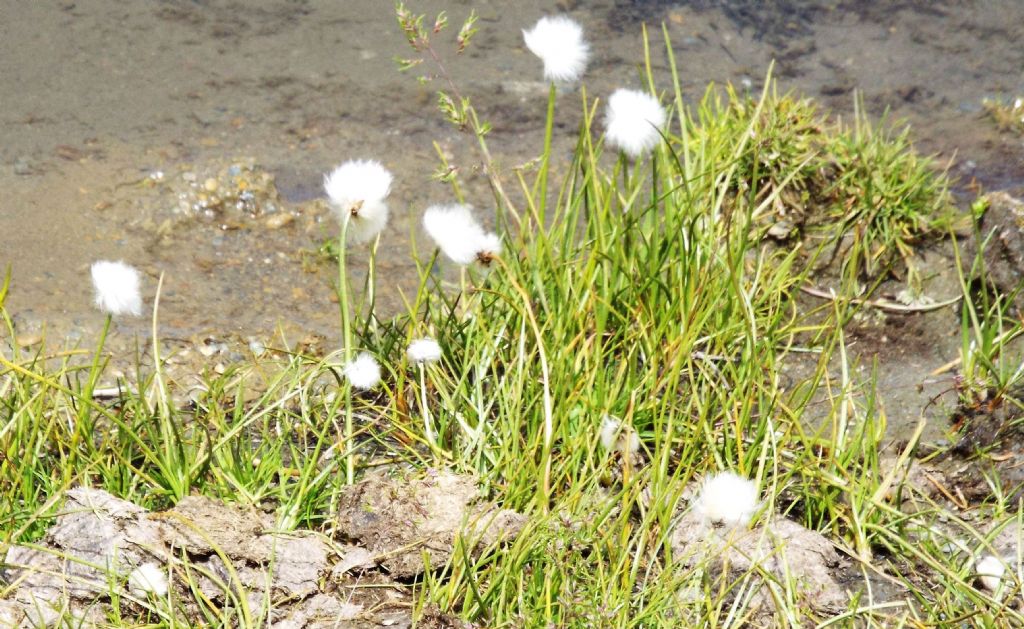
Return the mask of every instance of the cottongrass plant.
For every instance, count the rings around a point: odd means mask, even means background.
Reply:
[[[748,526],[759,505],[757,486],[754,483],[732,472],[727,471],[708,476],[702,483],[699,494],[693,506],[696,511],[704,520],[713,525],[723,525],[731,528]]]
[[[566,15],[542,17],[530,30],[523,30],[524,42],[529,50],[542,60],[544,71],[544,76],[550,83],[545,126],[544,146],[535,193],[539,197],[538,220],[542,225],[545,221],[548,188],[547,181],[555,112],[556,94],[559,86],[567,86],[579,81],[585,70],[590,57],[590,47],[584,36],[582,27]]]
[[[131,315],[136,317],[141,315],[142,307],[142,300],[140,288],[140,275],[136,269],[120,261],[97,261],[91,267],[91,276],[95,291],[95,305],[109,316]]]
[[[101,370],[99,362],[102,350],[105,345],[113,317],[127,316],[139,317],[142,313],[141,279],[137,269],[121,261],[97,261],[90,266],[90,273],[95,294],[94,303],[106,316],[94,356],[90,379],[86,392],[91,395]],[[87,411],[83,406],[83,413]]]
[[[605,451],[610,452],[618,451],[626,455],[638,452],[640,448],[640,442],[639,435],[630,427],[623,424],[619,419],[606,415],[602,419],[600,426],[599,439],[601,445]]]
[[[620,88],[614,91],[608,99],[605,122],[606,130],[606,141],[608,145],[621,151],[630,158],[634,160],[653,149],[661,140],[661,134],[667,120],[667,112],[654,96],[637,90]]]
[[[138,566],[129,574],[127,582],[130,591],[137,596],[145,598],[150,595],[158,597],[166,596],[169,588],[168,579],[165,570],[156,564],[149,562]]]
[[[436,451],[438,447],[438,438],[431,416],[429,404],[427,398],[426,371],[428,365],[440,361],[442,357],[442,350],[436,339],[425,337],[412,340],[406,350],[406,356],[416,367],[418,373],[420,394],[419,398],[420,410],[423,417],[424,436],[431,449]]]
[[[530,30],[523,30],[523,37],[527,48],[543,62],[545,79],[557,83],[571,83],[580,80],[586,68],[590,55],[590,47],[584,37],[582,27],[569,17],[563,15],[542,17]]]
[[[432,238],[439,249],[452,261],[463,266],[478,262],[485,266],[490,264],[501,252],[501,239],[495,234],[484,230],[474,217],[471,206],[461,204],[429,206],[423,216],[423,224],[426,232]]]
[[[351,450],[346,459],[346,478],[351,485],[355,479],[355,460],[351,446],[354,442],[354,430],[351,398],[352,388],[369,389],[376,385],[380,378],[379,367],[373,357],[365,353],[353,359],[354,344],[351,292],[347,269],[348,242],[361,243],[373,241],[370,252],[367,284],[369,295],[370,312],[368,316],[372,318],[377,238],[387,224],[390,212],[386,202],[394,176],[381,164],[373,160],[350,160],[337,167],[324,177],[324,189],[340,224],[338,259],[338,301],[341,314],[343,345],[343,370],[350,387],[346,387],[345,428],[345,439]]]

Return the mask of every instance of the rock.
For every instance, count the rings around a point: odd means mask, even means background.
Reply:
[[[361,547],[357,546],[346,546],[341,554],[342,559],[332,567],[331,575],[333,580],[342,580],[345,574],[354,570],[366,570],[374,568],[377,564],[372,553]]]
[[[359,541],[368,551],[381,558],[379,563],[395,578],[409,578],[420,574],[425,570],[424,555],[432,568],[443,566],[451,557],[457,537],[461,534],[480,548],[499,542],[515,539],[525,522],[525,516],[512,511],[496,509],[492,506],[475,504],[479,497],[477,485],[471,477],[440,471],[419,479],[372,477],[352,487],[341,497],[336,519],[338,531],[349,539]]]
[[[268,541],[262,534],[273,527],[273,520],[265,514],[254,510],[225,505],[209,498],[198,496],[188,496],[181,500],[174,508],[157,516],[174,530],[170,540],[172,546],[183,549],[194,555],[213,555],[219,553],[255,562],[266,561],[272,551]]]
[[[14,601],[0,600],[0,627],[14,627],[20,625],[25,616],[22,610]]]
[[[762,574],[767,574],[780,583],[793,581],[798,602],[817,614],[829,614],[845,608],[850,599],[833,576],[840,565],[840,558],[832,544],[820,534],[783,517],[777,517],[752,527],[716,527],[703,519],[691,509],[679,520],[672,533],[671,547],[678,566],[688,571],[699,571],[714,583],[713,588],[724,587],[750,579],[761,585],[736,590],[746,590],[749,598],[745,609],[757,617],[771,617],[775,612],[773,595]]]
[[[269,216],[264,222],[265,227],[272,230],[281,228],[293,222],[295,217],[291,213],[281,212]]]
[[[272,625],[273,629],[304,629],[339,627],[341,623],[357,619],[363,611],[363,606],[356,604],[341,601],[334,597],[319,594],[304,601],[299,605],[284,619]]]
[[[66,504],[45,536],[34,547],[11,545],[0,565],[0,576],[9,594],[0,604],[0,626],[55,626],[70,622],[75,626],[101,625],[114,614],[130,623],[144,621],[144,610],[127,595],[129,574],[144,563],[168,575],[171,594],[190,615],[190,622],[204,623],[200,608],[238,606],[242,596],[254,618],[265,618],[270,626],[307,628],[349,626],[358,615],[361,627],[379,624],[382,618],[400,618],[407,627],[411,622],[411,603],[406,589],[384,579],[374,588],[351,588],[347,570],[375,565],[368,550],[349,546],[333,571],[330,566],[337,552],[326,537],[311,531],[277,532],[272,517],[250,508],[227,505],[205,497],[187,497],[170,510],[154,513],[100,490],[79,488],[68,491]],[[122,594],[119,610],[112,610],[110,596],[114,591]],[[203,603],[194,600],[197,593],[184,583],[193,580]],[[507,519],[497,511],[496,519]],[[364,580],[379,575],[360,576]]]
[[[990,234],[994,234],[983,254],[986,272],[991,283],[1003,294],[1009,294],[1018,286],[1024,274],[1024,202],[1004,192],[994,192],[984,197],[989,206],[981,221],[981,233],[983,238]],[[1024,310],[1024,290],[1017,295],[1013,305],[1019,310]],[[965,257],[965,265],[970,269],[970,258]]]
[[[19,157],[15,159],[13,166],[13,171],[15,175],[23,176],[27,176],[35,174],[36,170],[30,160],[25,157]]]
[[[539,98],[547,95],[550,88],[550,84],[544,82],[536,81],[508,80],[501,83],[501,88],[504,92],[523,99],[532,98]]]

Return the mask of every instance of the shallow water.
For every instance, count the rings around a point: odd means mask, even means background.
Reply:
[[[167,0],[131,3],[103,0],[88,2],[56,1],[8,3],[0,24],[0,87],[4,136],[0,154],[0,266],[12,265],[13,285],[7,304],[25,338],[66,336],[89,343],[103,322],[92,306],[87,266],[98,258],[122,259],[143,269],[150,304],[161,273],[160,336],[172,338],[269,337],[279,324],[296,335],[322,335],[329,345],[337,340],[336,305],[330,301],[334,268],[307,254],[334,230],[318,204],[322,173],[349,157],[378,157],[397,175],[391,199],[394,219],[381,241],[380,299],[383,309],[394,313],[402,304],[397,287],[413,288],[409,241],[426,204],[449,199],[446,187],[430,180],[437,163],[434,141],[468,174],[469,198],[482,209],[491,204],[469,142],[443,122],[433,106],[432,88],[396,72],[392,57],[408,54],[389,3],[378,0]],[[588,94],[602,96],[618,85],[639,86],[640,22],[668,24],[688,99],[698,98],[710,80],[758,88],[773,58],[781,87],[814,96],[835,113],[849,114],[858,89],[873,116],[887,109],[912,123],[919,148],[952,160],[955,175],[993,187],[1020,186],[1024,152],[1020,139],[999,134],[981,113],[981,98],[1024,93],[1024,4],[1014,0],[976,2],[737,0],[680,3],[632,0],[585,2],[561,0],[557,4],[584,24],[595,54],[586,79]],[[538,61],[522,47],[520,30],[551,9],[551,2],[515,2],[410,2],[411,10],[432,14],[447,8],[455,26],[472,6],[481,15],[480,31],[469,53],[451,64],[453,73],[494,127],[489,144],[506,171],[539,153],[546,94]],[[250,163],[274,176],[280,195],[273,210],[297,215],[292,223],[270,230],[271,211],[257,216],[184,211],[202,186],[233,165]],[[579,118],[579,94],[567,93],[560,98],[558,131],[566,148]],[[121,321],[115,339],[147,333],[149,321]],[[653,62],[660,73],[668,65],[656,42]]]

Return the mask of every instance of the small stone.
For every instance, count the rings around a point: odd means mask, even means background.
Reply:
[[[28,347],[33,346],[41,342],[43,337],[40,332],[30,332],[16,336],[16,342],[19,347]]]
[[[203,186],[206,191],[211,192],[215,192],[218,187],[218,183],[216,179],[211,177],[212,178],[207,178],[204,182]]]
[[[291,213],[283,212],[272,215],[266,219],[264,224],[267,229],[278,229],[287,225],[294,221],[294,217]]]
[[[14,174],[23,176],[32,175],[34,170],[28,158],[23,157],[19,157],[14,160],[13,169]]]

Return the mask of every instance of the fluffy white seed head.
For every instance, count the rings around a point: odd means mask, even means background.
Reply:
[[[95,292],[95,305],[102,310],[112,315],[130,315],[137,316],[141,315],[142,301],[140,290],[140,274],[136,269],[122,262],[98,261],[91,266],[91,274]]]
[[[362,352],[353,360],[344,367],[344,374],[352,386],[357,389],[371,389],[377,385],[381,379],[381,370],[379,365],[373,356],[366,352]]]
[[[442,356],[442,352],[438,342],[431,338],[421,338],[412,341],[407,348],[407,355],[410,361],[417,363],[430,363],[438,361]]]
[[[324,177],[324,188],[331,205],[340,221],[347,222],[347,238],[356,243],[368,242],[384,229],[389,217],[389,210],[385,200],[389,193],[392,180],[392,174],[378,162],[373,160],[351,160],[342,164]]]
[[[727,471],[707,477],[704,481],[694,507],[699,515],[712,524],[732,527],[748,525],[758,507],[758,492],[754,483],[735,474]]]
[[[560,15],[541,18],[532,29],[523,31],[524,40],[528,49],[542,60],[544,67],[544,75],[547,80],[563,83],[577,82],[585,70],[589,56],[589,46],[583,37],[583,29],[578,23],[565,16]]]
[[[600,431],[600,440],[601,444],[605,450],[610,451],[617,448],[624,453],[634,453],[639,451],[640,444],[638,435],[632,427],[624,424],[616,418],[609,415],[605,415],[602,420]]]
[[[492,233],[485,232],[472,215],[472,209],[469,205],[452,204],[430,206],[424,214],[423,223],[428,234],[447,257],[458,264],[467,265],[475,261],[487,264],[502,251],[500,237]]]
[[[128,581],[129,590],[136,596],[141,597],[151,594],[161,597],[166,595],[168,591],[168,582],[166,573],[161,567],[154,563],[145,563],[137,567],[129,574]]]
[[[975,568],[978,575],[978,578],[984,588],[992,592],[997,592],[999,588],[1006,569],[1004,562],[997,557],[989,555],[977,561]]]
[[[660,131],[666,123],[667,113],[656,98],[644,92],[626,89],[618,89],[609,98],[606,114],[606,139],[608,143],[634,159],[655,147],[661,139]]]

